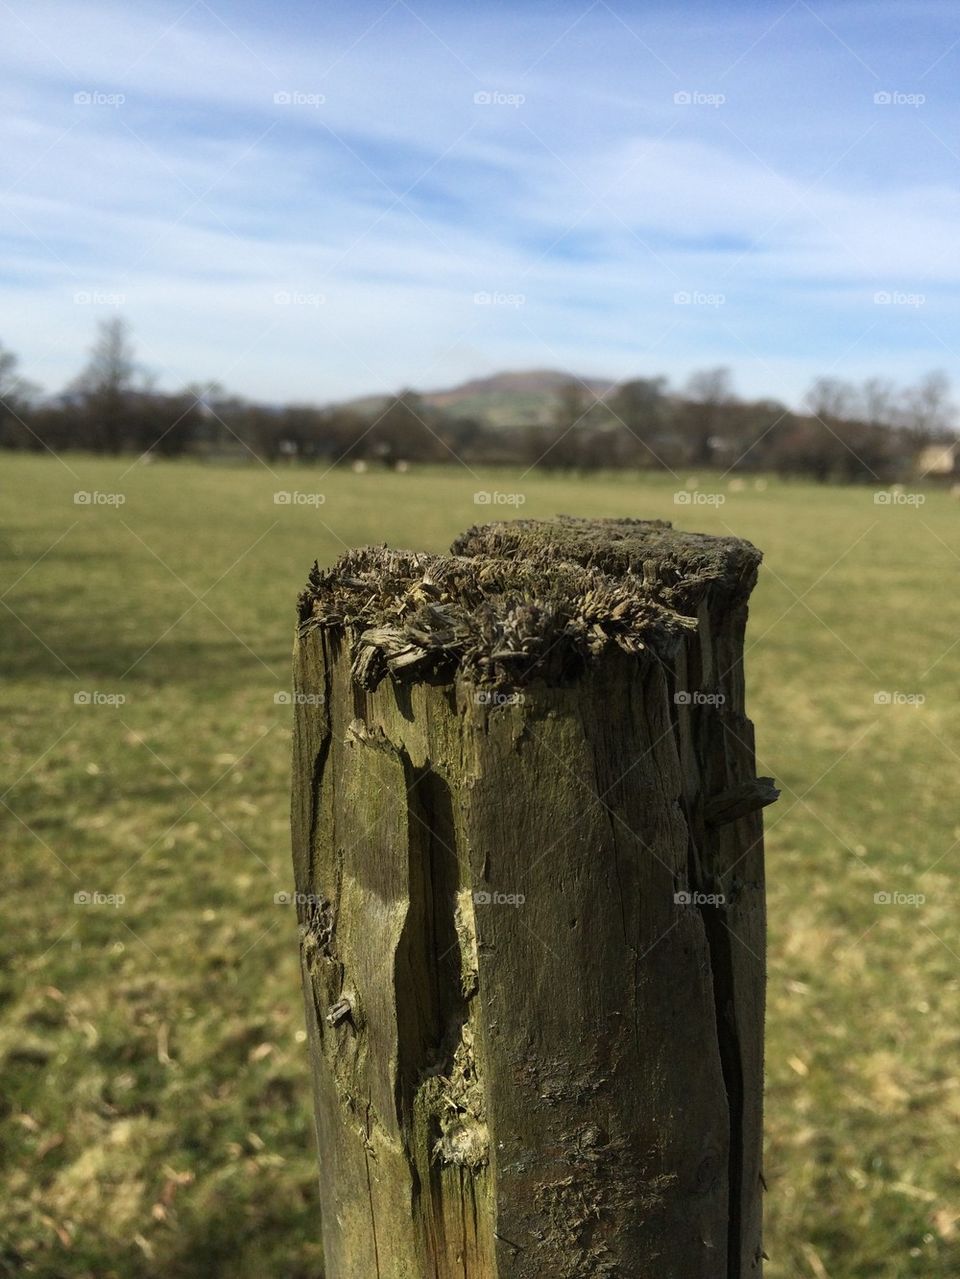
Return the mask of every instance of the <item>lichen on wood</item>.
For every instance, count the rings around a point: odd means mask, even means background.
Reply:
[[[524,520],[494,522],[472,528],[453,541],[452,552],[457,555],[514,559],[521,557],[546,565],[569,562],[596,569],[614,577],[640,578],[644,592],[683,613],[693,613],[708,590],[732,603],[745,601],[754,586],[761,555],[751,544],[737,537],[722,537],[678,531],[667,521],[630,519],[590,519],[562,516],[550,521]]]

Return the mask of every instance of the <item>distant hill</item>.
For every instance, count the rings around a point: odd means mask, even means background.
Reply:
[[[453,388],[423,392],[422,397],[427,404],[445,411],[455,417],[474,418],[487,425],[505,427],[543,424],[549,421],[559,392],[572,378],[571,374],[549,369],[535,369],[512,372],[502,372],[486,377],[469,380]],[[576,380],[589,393],[601,398],[616,386],[612,380],[578,376]],[[350,406],[362,412],[375,411],[387,402],[386,397],[364,397],[350,402]]]

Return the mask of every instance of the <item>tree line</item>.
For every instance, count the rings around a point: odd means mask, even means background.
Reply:
[[[775,401],[739,398],[725,367],[699,371],[675,391],[663,377],[631,379],[598,397],[573,378],[558,392],[549,420],[539,425],[497,426],[435,407],[411,389],[368,407],[258,404],[231,394],[216,383],[189,386],[174,394],[157,390],[138,363],[128,323],[116,317],[101,323],[84,370],[59,396],[44,397],[20,375],[16,356],[0,344],[0,448],[58,452],[77,449],[106,454],[256,458],[268,463],[290,461],[383,466],[451,461],[517,465],[572,471],[605,468],[701,468],[803,475],[822,481],[895,480],[911,476],[923,449],[956,439],[949,381],[937,371],[904,389],[879,376],[857,385],[835,378],[817,378],[798,412]]]

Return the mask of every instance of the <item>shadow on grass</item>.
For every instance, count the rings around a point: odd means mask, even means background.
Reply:
[[[241,635],[242,644],[212,618],[211,625],[221,633],[222,639],[177,639],[175,633],[162,635],[170,621],[159,622],[154,639],[125,638],[93,618],[59,616],[37,624],[36,615],[16,608],[22,622],[4,609],[0,609],[0,659],[6,679],[60,681],[72,687],[155,693],[173,686],[202,691],[211,698],[234,692],[239,685],[275,690],[289,688],[290,656],[289,629],[263,637],[267,642],[254,644]]]

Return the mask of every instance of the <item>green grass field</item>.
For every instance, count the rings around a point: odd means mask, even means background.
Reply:
[[[784,794],[767,819],[770,932],[767,1129],[769,1279],[930,1279],[960,1274],[960,931],[955,888],[960,821],[953,792],[960,752],[959,506],[944,493],[928,490],[924,505],[875,505],[872,491],[771,483],[725,493],[723,506],[675,506],[675,480],[621,475],[583,479],[474,475],[457,468],[405,475],[211,466],[9,456],[0,458],[3,721],[2,1030],[0,1274],[66,1279],[314,1278],[322,1273],[294,913],[273,898],[291,885],[288,827],[290,708],[273,700],[287,688],[294,601],[314,557],[329,563],[345,546],[379,541],[437,551],[492,509],[473,502],[480,488],[524,493],[522,513],[667,517],[684,527],[747,536],[767,553],[749,624],[747,678],[762,772],[776,775]],[[274,504],[276,490],[324,493],[324,505]],[[124,494],[123,506],[74,502],[75,491]],[[925,696],[924,704],[874,701],[879,692]],[[922,895],[925,901],[875,903],[875,893]],[[74,902],[75,893],[122,895],[125,901]]]

